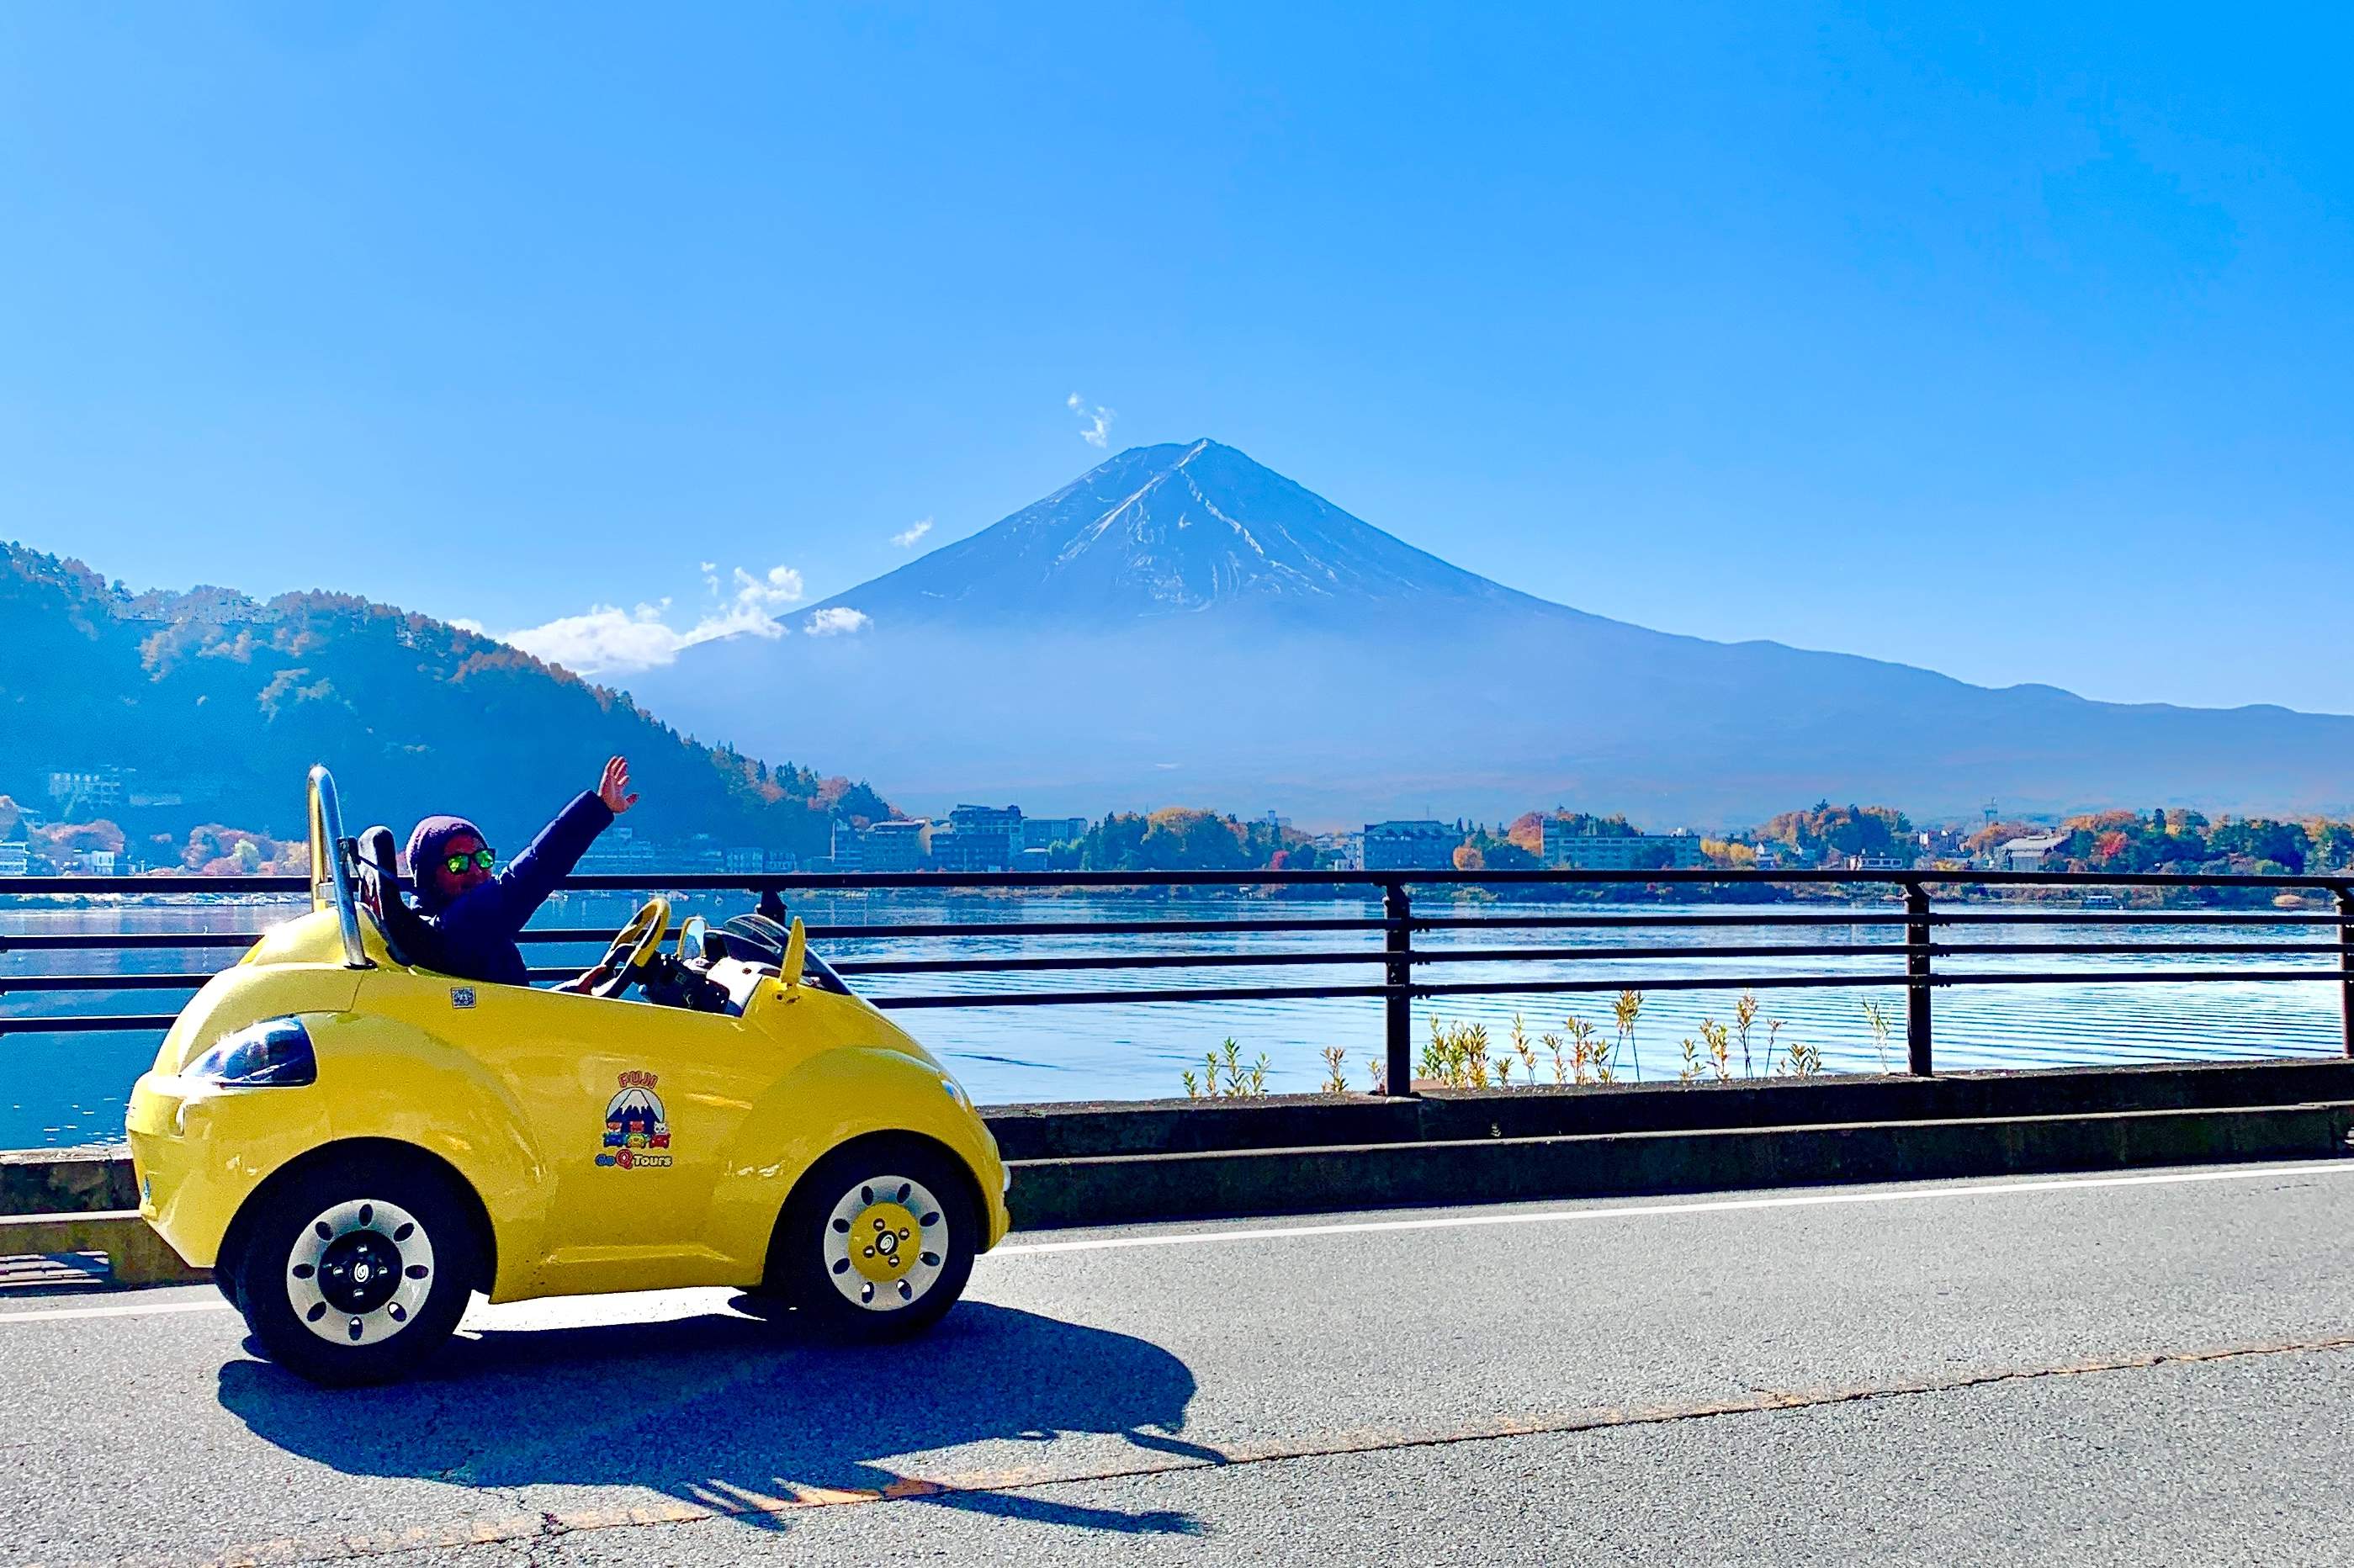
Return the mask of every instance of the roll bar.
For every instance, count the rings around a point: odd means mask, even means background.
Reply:
[[[345,835],[335,787],[330,771],[322,764],[310,768],[307,782],[311,897],[313,909],[335,909],[347,969],[373,968],[364,949],[353,867],[354,843]]]

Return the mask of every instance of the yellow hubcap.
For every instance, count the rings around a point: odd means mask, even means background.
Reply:
[[[847,1239],[851,1266],[866,1279],[880,1284],[903,1279],[917,1259],[922,1247],[918,1217],[897,1202],[883,1201],[864,1207],[853,1219]]]

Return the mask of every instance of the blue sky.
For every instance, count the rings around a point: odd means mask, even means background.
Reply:
[[[2348,26],[2321,13],[2017,7],[488,7],[281,4],[8,7],[0,27],[0,532],[142,585],[331,586],[510,631],[610,606],[658,658],[666,639],[821,599],[1023,505],[1100,458],[1097,447],[1214,436],[1416,544],[1532,592],[1663,629],[1863,652],[1994,683],[2042,679],[2100,696],[2354,710],[2354,624],[2334,611],[2354,563],[2349,136],[2340,110]]]

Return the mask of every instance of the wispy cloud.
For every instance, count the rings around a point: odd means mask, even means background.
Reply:
[[[1066,399],[1066,407],[1089,427],[1079,431],[1081,439],[1088,444],[1098,449],[1107,448],[1109,428],[1118,417],[1116,411],[1099,405],[1093,406],[1091,413],[1088,403],[1077,393],[1074,392]]]
[[[871,618],[864,612],[850,608],[837,607],[814,611],[806,620],[803,630],[809,636],[822,636],[854,634],[872,625]]]
[[[934,525],[934,519],[928,516],[917,522],[902,532],[892,535],[891,542],[901,549],[911,548],[929,533]]]
[[[739,567],[732,569],[730,582],[723,586],[714,563],[701,563],[710,601],[693,623],[683,628],[673,624],[673,600],[666,598],[629,609],[600,603],[582,613],[504,634],[501,640],[527,652],[588,676],[626,673],[672,664],[686,647],[741,633],[775,640],[788,631],[774,615],[803,598],[803,581],[799,570],[780,565],[757,575]]]

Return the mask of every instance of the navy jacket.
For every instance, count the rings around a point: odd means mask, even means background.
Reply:
[[[454,975],[487,982],[526,985],[526,967],[515,937],[615,815],[596,794],[585,791],[571,800],[524,851],[514,856],[490,880],[423,917],[434,928],[437,967]]]

